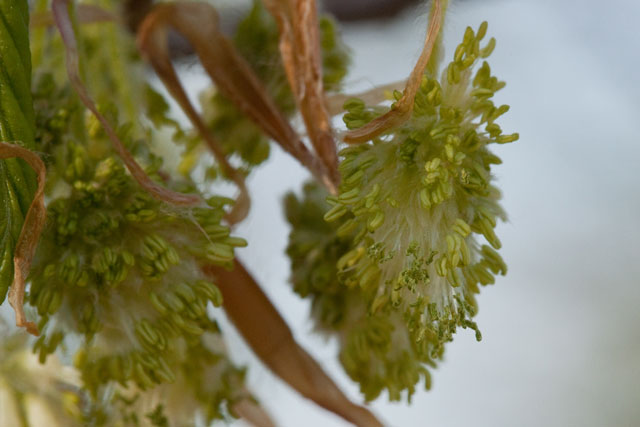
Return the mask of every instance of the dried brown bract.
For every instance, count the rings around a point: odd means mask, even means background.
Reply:
[[[415,96],[420,87],[425,70],[428,64],[440,31],[442,20],[442,11],[440,0],[434,0],[433,8],[423,50],[406,84],[403,95],[391,110],[358,129],[348,132],[344,138],[344,141],[350,144],[354,144],[366,142],[403,123],[409,119],[413,109]]]
[[[37,336],[39,332],[35,323],[27,321],[23,308],[25,292],[25,282],[46,218],[46,211],[44,201],[44,189],[46,170],[44,163],[37,155],[29,150],[16,145],[0,142],[0,159],[17,157],[23,159],[37,173],[38,186],[22,227],[14,252],[14,277],[8,299],[15,312],[16,326],[25,327],[28,332]]]

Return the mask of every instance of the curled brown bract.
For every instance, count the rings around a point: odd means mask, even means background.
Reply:
[[[438,36],[442,22],[442,9],[440,0],[434,0],[433,8],[423,50],[410,76],[407,81],[403,95],[391,110],[360,128],[347,133],[344,138],[345,142],[351,144],[363,143],[379,136],[388,130],[392,128],[400,125],[409,119],[413,110],[415,96],[421,84],[423,75],[431,57]]]
[[[327,169],[329,174],[328,178],[333,186],[337,186],[339,179],[337,167],[338,163],[336,145],[330,123],[330,115],[328,111],[323,84],[317,12],[315,0],[263,0],[264,4],[277,21],[280,33],[280,41],[279,45],[285,71],[299,110],[302,116],[313,147]]]
[[[46,211],[44,201],[44,189],[46,170],[44,163],[37,155],[29,150],[16,145],[0,142],[0,158],[3,159],[15,157],[23,159],[37,173],[38,186],[22,227],[14,252],[14,278],[8,295],[8,299],[15,312],[16,326],[25,328],[30,333],[37,336],[39,332],[35,323],[27,321],[23,308],[24,304],[26,281],[31,264],[46,218]]]
[[[370,427],[382,426],[381,422],[367,409],[351,402],[311,356],[297,344],[290,329],[255,281],[240,262],[236,261],[233,270],[229,271],[221,267],[209,266],[204,268],[205,273],[212,277],[223,295],[223,306],[226,312],[257,356],[279,377],[302,395],[357,426]]]
[[[116,152],[122,160],[137,183],[155,198],[162,201],[176,205],[189,206],[202,204],[202,199],[195,195],[183,194],[169,190],[153,182],[126,148],[111,125],[99,111],[90,96],[80,77],[79,70],[78,47],[69,13],[70,0],[52,0],[52,10],[56,25],[61,35],[66,51],[66,59],[67,73],[71,83],[83,104],[92,112],[99,121],[111,141]]]

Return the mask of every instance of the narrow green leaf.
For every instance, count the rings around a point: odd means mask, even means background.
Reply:
[[[29,44],[29,13],[27,0],[0,0],[0,141],[17,144],[30,149],[34,149],[34,135],[35,125],[34,112],[31,94],[31,62]],[[13,257],[16,243],[36,188],[36,179],[34,171],[21,159],[14,158],[0,160],[0,304],[4,299],[13,278]]]

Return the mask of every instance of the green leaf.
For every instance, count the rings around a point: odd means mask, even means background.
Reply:
[[[29,44],[29,13],[27,0],[0,0],[0,141],[18,144],[29,149],[34,149],[35,118],[31,94],[31,62]],[[21,159],[0,159],[0,304],[4,299],[13,279],[13,253],[25,216],[33,197],[36,187],[36,177],[32,169]]]

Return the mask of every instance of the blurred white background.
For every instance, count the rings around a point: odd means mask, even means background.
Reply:
[[[418,392],[411,403],[387,403],[385,394],[370,407],[390,426],[406,427],[419,426],[640,426],[640,228],[636,222],[640,213],[640,38],[638,31],[640,2],[630,0],[602,1],[454,0],[448,13],[445,35],[448,59],[468,24],[475,28],[484,20],[489,20],[489,35],[497,38],[497,47],[489,61],[495,74],[508,82],[506,88],[498,94],[496,102],[511,104],[511,111],[500,119],[505,132],[520,132],[520,141],[496,148],[504,163],[495,169],[510,221],[498,227],[510,273],[480,293],[478,320],[484,339],[478,344],[470,332],[460,331],[433,375],[433,390]],[[288,284],[289,264],[284,252],[288,231],[280,203],[287,190],[298,190],[307,173],[274,146],[271,162],[255,172],[250,183],[254,199],[253,214],[237,233],[250,239],[250,246],[239,253],[294,330],[295,336],[322,364],[353,400],[361,401],[357,388],[346,376],[337,362],[337,345],[313,335],[306,302],[295,296]],[[344,25],[343,36],[354,52],[354,63],[347,86],[354,92],[407,77],[419,54],[426,25],[428,5],[423,4],[391,20]],[[249,384],[282,427],[347,425],[341,420],[296,395],[258,363],[239,338],[230,331],[232,352],[238,361],[251,364]]]

